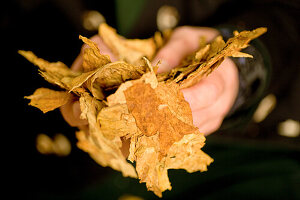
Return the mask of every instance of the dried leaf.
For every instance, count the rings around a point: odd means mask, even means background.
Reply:
[[[219,37],[211,44],[215,44],[212,51],[207,58],[208,60],[201,64],[197,70],[188,75],[188,77],[181,82],[178,84],[180,84],[180,88],[186,88],[191,86],[195,84],[201,80],[204,77],[211,73],[214,69],[218,67],[224,59],[228,56],[236,56],[238,52],[242,49],[247,47],[249,42],[254,39],[258,37],[267,31],[267,29],[265,28],[258,28],[252,31],[243,31],[239,33],[235,33],[234,37],[229,39],[223,47],[223,41]],[[222,48],[217,47],[219,44]]]
[[[152,88],[156,88],[158,84],[158,82],[152,66],[149,61],[150,60],[145,59],[144,61],[146,65],[150,72],[145,73],[140,79],[129,81],[127,81],[121,84],[119,88],[117,89],[115,93],[107,97],[107,102],[108,106],[112,106],[118,104],[124,104],[126,103],[126,99],[124,93],[125,89],[126,90],[134,84],[137,83],[143,83],[150,84]]]
[[[126,159],[122,153],[120,149],[122,145],[121,139],[117,136],[113,137],[107,137],[103,134],[99,125],[97,121],[97,116],[100,111],[104,108],[104,104],[88,94],[83,94],[79,100],[82,113],[81,116],[83,119],[87,119],[89,124],[89,133],[84,136],[82,132],[78,133],[80,137],[79,138],[78,147],[89,153],[92,158],[97,161],[100,165],[105,166],[109,166],[114,169],[122,172],[123,176],[136,177],[136,173],[134,167],[126,161]]]
[[[78,139],[78,147],[85,151],[98,163],[103,166],[108,166],[121,172],[125,176],[138,177],[141,182],[145,182],[148,189],[161,197],[163,191],[172,189],[168,176],[168,169],[184,169],[191,173],[197,171],[205,171],[214,160],[201,150],[205,143],[205,137],[193,124],[193,120],[191,110],[180,89],[193,85],[216,69],[227,56],[240,57],[252,57],[239,51],[248,46],[249,41],[264,33],[267,28],[261,28],[251,31],[235,32],[233,37],[225,43],[220,35],[212,43],[206,44],[205,38],[199,38],[200,49],[183,60],[180,65],[169,72],[156,75],[157,66],[152,66],[146,57],[151,59],[159,48],[167,41],[170,36],[171,32],[164,32],[163,35],[156,33],[154,38],[143,40],[128,40],[118,35],[114,29],[103,23],[99,28],[99,34],[121,61],[111,63],[109,57],[101,54],[96,44],[85,37],[79,36],[89,47],[84,51],[83,60],[84,73],[74,72],[61,62],[52,63],[36,57],[32,52],[20,51],[18,52],[39,67],[41,75],[48,81],[65,89],[67,91],[55,91],[43,88],[38,89],[34,94],[26,98],[31,99],[30,105],[37,107],[44,112],[52,110],[68,102],[75,93],[79,98],[81,113],[81,118],[87,120],[89,125],[88,133],[81,129],[75,134]],[[127,159],[136,163],[136,170],[126,159],[121,150],[123,145],[122,140],[130,140],[129,154]]]
[[[68,78],[72,79],[77,76],[81,74],[80,72],[75,72],[69,69],[65,64],[61,62],[57,62],[51,63],[43,59],[39,58],[33,53],[30,51],[26,51],[20,50],[17,52],[26,58],[26,59],[39,67],[41,75],[49,82],[56,85],[60,86],[60,87],[68,90],[71,89],[69,84],[69,80]]]
[[[66,91],[57,91],[45,88],[38,88],[32,95],[24,97],[27,99],[29,99],[31,100],[29,104],[30,105],[38,108],[44,113],[55,109],[65,104],[72,99],[73,95],[69,93]]]
[[[137,66],[129,64],[123,61],[116,61],[118,62],[110,63],[104,66],[94,75],[92,79],[92,83],[94,83],[100,85],[100,87],[105,88],[114,88],[124,82],[128,80],[132,80],[140,78],[144,72],[145,74],[146,68],[143,66]]]
[[[168,155],[165,162],[166,168],[171,169],[184,169],[188,171],[190,173],[198,171],[207,171],[207,166],[209,166],[213,161],[213,159],[201,150],[200,149],[204,146],[205,138],[202,134],[188,134],[190,135],[186,135],[179,141],[174,143],[170,149],[169,150]]]
[[[130,137],[138,132],[135,120],[133,116],[129,112],[126,104],[119,104],[112,106],[103,108],[99,113],[97,116],[97,120],[100,126],[101,132],[106,136],[114,136],[123,137],[125,136]]]
[[[83,53],[83,65],[82,63],[83,70],[84,72],[91,71],[98,68],[111,62],[111,61],[108,55],[102,55],[97,45],[97,44],[85,37],[81,36],[78,37],[86,44],[91,48],[86,48]]]
[[[202,134],[199,133],[195,134],[188,134],[183,136],[181,140],[176,142],[172,144],[167,155],[161,160],[157,148],[159,146],[158,141],[158,135],[154,135],[149,137],[143,136],[139,137],[137,141],[133,150],[135,151],[136,168],[139,178],[141,182],[145,182],[148,189],[154,192],[157,196],[161,197],[163,191],[167,190],[171,190],[171,186],[170,182],[168,178],[168,169],[185,169],[190,173],[198,171],[206,171],[208,166],[213,162],[213,159],[201,150],[200,149],[204,146],[205,138]]]
[[[104,23],[102,23],[99,27],[99,34],[104,41],[105,43],[113,52],[118,58],[118,60],[121,60],[126,62],[130,64],[138,65],[138,64],[142,63],[142,59],[143,57],[147,57],[148,59],[152,59],[156,51],[156,46],[154,42],[153,38],[146,39],[142,40],[132,39],[126,39],[120,36],[116,33],[116,30]]]

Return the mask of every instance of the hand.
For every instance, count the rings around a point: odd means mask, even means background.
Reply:
[[[68,103],[61,107],[60,109],[63,117],[68,124],[74,127],[78,127],[83,130],[87,130],[88,124],[87,120],[84,120],[80,118],[81,111],[80,109],[80,105],[78,100],[74,100],[74,101]],[[101,54],[109,55],[112,62],[116,61],[115,57],[111,51],[105,44],[101,38],[100,36],[96,35],[91,38],[90,39],[97,44],[100,50]],[[88,47],[85,43],[82,48],[80,53],[73,63],[71,67],[71,69],[75,71],[79,71],[82,70],[83,56],[84,49]]]
[[[192,111],[194,125],[198,127],[200,131],[207,135],[212,133],[220,127],[224,118],[232,106],[237,96],[239,82],[238,81],[238,71],[233,61],[228,58],[227,57],[215,71],[195,85],[189,88],[183,89],[182,90],[185,100],[189,103]],[[180,64],[181,60],[198,49],[199,41],[200,36],[205,36],[208,42],[212,41],[219,33],[216,29],[208,28],[192,27],[185,26],[175,29],[168,43],[159,51],[153,61],[153,63],[157,63],[160,59],[161,63],[159,66],[158,72],[163,72],[168,71]]]
[[[198,127],[200,131],[207,135],[218,129],[227,113],[230,109],[236,97],[238,89],[238,73],[235,65],[231,60],[227,58],[223,62],[214,72],[194,86],[182,90],[185,98],[190,105],[192,110],[194,125]],[[175,29],[168,43],[157,54],[152,63],[157,63],[158,59],[162,61],[158,70],[158,72],[168,71],[178,65],[184,57],[194,52],[198,49],[198,41],[200,36],[205,36],[208,42],[214,39],[219,34],[217,30],[210,28],[180,27]],[[61,111],[64,118],[71,126],[77,126],[84,130],[88,123],[88,121],[80,119],[80,107],[78,101],[73,101],[61,107]],[[97,43],[100,49],[101,53],[109,55],[112,61],[116,61],[115,57],[99,36],[95,36],[90,39]],[[82,56],[83,50],[88,46],[84,45],[80,54],[75,60],[71,67],[75,71],[81,70],[82,60]]]

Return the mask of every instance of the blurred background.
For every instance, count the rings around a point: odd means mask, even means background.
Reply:
[[[1,56],[3,73],[2,98],[5,118],[3,130],[8,126],[3,136],[4,157],[10,160],[4,164],[8,167],[6,185],[11,189],[10,197],[19,195],[27,199],[157,199],[152,193],[147,191],[144,184],[139,184],[137,180],[122,177],[121,173],[97,165],[87,154],[76,147],[75,128],[70,127],[63,119],[58,110],[44,114],[36,108],[28,106],[28,101],[23,97],[30,95],[39,87],[54,88],[38,74],[37,68],[16,53],[20,49],[33,51],[36,55],[49,61],[61,61],[70,66],[80,51],[82,43],[78,38],[79,35],[90,37],[96,34],[98,25],[104,21],[117,29],[119,33],[129,38],[144,38],[152,36],[155,31],[182,25],[215,26],[226,24],[246,29],[251,29],[262,26],[268,27],[268,33],[261,37],[261,41],[266,47],[270,55],[272,66],[271,80],[268,89],[264,92],[262,100],[255,110],[252,118],[242,129],[232,129],[220,131],[208,137],[204,151],[216,159],[207,172],[189,174],[182,170],[170,170],[169,174],[173,189],[162,194],[165,199],[217,199],[221,197],[225,199],[300,199],[300,105],[300,98],[299,29],[300,2],[295,0],[283,1],[257,1],[253,0],[243,1],[225,0],[207,1],[195,0],[185,1],[171,0],[153,1],[117,0],[113,1],[71,0],[14,0],[3,2],[0,21],[3,48]]]

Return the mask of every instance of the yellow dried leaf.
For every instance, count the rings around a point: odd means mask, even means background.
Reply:
[[[138,132],[135,120],[133,116],[129,112],[126,104],[119,104],[112,106],[103,108],[99,113],[97,116],[97,120],[100,126],[101,132],[106,136],[116,136],[121,137],[125,136],[129,137],[136,134]]]
[[[195,84],[200,81],[203,77],[205,77],[218,67],[225,58],[229,56],[234,56],[239,55],[236,53],[242,49],[247,47],[249,42],[254,39],[258,37],[267,31],[267,29],[265,28],[258,28],[252,31],[243,31],[239,33],[235,33],[235,36],[231,38],[223,45],[222,39],[218,37],[213,43],[215,47],[213,47],[212,51],[209,55],[206,61],[199,66],[197,70],[188,75],[186,79],[179,83],[181,89],[189,87]]]
[[[204,58],[206,57],[208,52],[209,52],[211,45],[209,44],[208,43],[205,47],[201,48],[196,52],[195,56],[195,60],[199,62]]]
[[[266,28],[261,28],[251,31],[235,32],[233,37],[225,43],[220,35],[212,43],[206,44],[205,38],[199,38],[200,49],[183,60],[181,65],[166,73],[156,75],[157,66],[153,67],[148,59],[152,58],[156,52],[170,37],[171,32],[165,32],[163,35],[156,33],[154,38],[143,40],[128,40],[118,35],[114,29],[103,23],[99,28],[99,34],[121,61],[111,63],[109,57],[101,54],[97,45],[85,37],[79,36],[89,47],[83,52],[83,64],[84,72],[74,72],[61,62],[52,63],[36,57],[32,52],[20,51],[18,52],[39,67],[41,75],[48,81],[65,89],[67,91],[55,91],[43,88],[38,89],[34,94],[26,98],[31,99],[30,105],[40,108],[44,112],[50,111],[68,102],[72,97],[71,92],[79,97],[81,113],[81,118],[88,120],[88,132],[81,130],[76,133],[78,140],[78,147],[85,151],[98,163],[103,166],[108,166],[121,172],[125,176],[138,177],[141,182],[145,182],[148,189],[161,197],[163,191],[172,189],[168,176],[168,169],[184,169],[189,172],[204,171],[214,160],[201,150],[205,143],[205,137],[193,124],[191,109],[180,90],[196,83],[216,69],[227,56],[240,57],[252,57],[239,51],[248,46],[249,41],[266,32]],[[122,152],[124,139],[130,141],[129,154],[127,159],[136,163],[136,169],[128,162]]]
[[[253,56],[249,54],[237,51],[235,52],[234,52],[230,55],[233,57],[244,57],[253,58]]]
[[[65,104],[72,99],[73,95],[69,93],[66,91],[57,91],[45,88],[38,88],[32,95],[24,97],[27,99],[29,99],[31,100],[29,104],[30,105],[38,108],[44,113],[55,109]]]
[[[71,87],[70,92],[72,91],[76,91],[76,89],[82,87],[82,85],[88,81],[99,69],[96,69],[92,71],[85,72],[69,81],[71,83],[69,84]]]
[[[114,88],[124,82],[128,80],[132,80],[140,78],[145,72],[146,70],[144,66],[137,66],[129,64],[123,61],[118,61],[116,62],[107,64],[99,69],[92,79],[92,83],[94,83],[100,85],[100,87],[109,89],[110,88]]]
[[[218,54],[218,52],[219,52],[225,47],[225,43],[222,36],[219,36],[215,38],[209,46],[210,47],[208,53],[209,54],[205,57],[204,58],[205,60],[209,60],[210,59],[214,56]]]
[[[139,178],[141,182],[145,182],[148,189],[154,192],[157,196],[162,197],[162,192],[166,190],[171,190],[171,185],[168,176],[168,169],[184,169],[190,173],[198,171],[206,171],[208,166],[213,162],[213,159],[201,150],[205,143],[205,137],[199,133],[189,134],[183,136],[181,140],[173,143],[168,152],[166,156],[161,159],[158,150],[158,135],[154,135],[149,137],[145,136],[138,137],[137,141],[134,147],[131,147],[130,151],[135,151],[135,157],[132,158],[136,161],[136,168]]]
[[[91,48],[86,48],[83,53],[83,61],[82,68],[83,66],[83,71],[88,72],[86,71],[91,71],[100,67],[111,62],[111,61],[108,55],[102,55],[96,43],[83,36],[79,36],[80,39]]]
[[[101,165],[104,166],[109,166],[114,169],[120,171],[125,176],[136,177],[136,173],[134,167],[126,161],[126,159],[122,153],[120,149],[122,145],[121,139],[117,136],[113,137],[106,137],[102,132],[97,120],[97,116],[100,111],[105,107],[105,104],[86,93],[81,96],[79,100],[82,113],[81,118],[88,120],[89,126],[89,134],[85,134],[85,136],[83,132],[77,133],[79,134],[78,139],[78,147],[89,153],[91,157]]]
[[[17,52],[26,58],[26,59],[39,67],[41,75],[49,82],[53,84],[55,84],[63,88],[68,90],[71,89],[68,83],[69,79],[66,78],[68,77],[71,79],[81,74],[80,72],[75,72],[69,69],[64,63],[60,62],[55,62],[51,63],[43,59],[37,57],[33,52],[29,51],[26,51],[20,50]]]
[[[147,57],[148,59],[152,59],[156,51],[156,46],[154,42],[153,38],[146,39],[142,40],[134,39],[126,39],[122,37],[117,34],[116,30],[104,23],[102,23],[99,27],[99,34],[104,41],[105,43],[113,52],[118,58],[118,60],[121,60],[126,62],[130,64],[134,64],[138,65],[138,64],[142,63],[142,59],[143,57]]]
[[[205,142],[205,137],[201,134],[187,134],[189,135],[184,135],[184,137],[179,141],[174,143],[169,150],[168,155],[166,158],[165,162],[166,168],[171,169],[184,169],[190,173],[198,171],[206,171],[208,166],[213,162],[213,159],[201,150],[200,149],[204,146]]]

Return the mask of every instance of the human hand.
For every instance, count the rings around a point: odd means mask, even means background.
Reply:
[[[236,98],[239,84],[238,79],[238,71],[233,61],[228,58],[227,57],[216,70],[207,77],[203,79],[198,83],[188,88],[182,89],[185,100],[189,103],[192,111],[194,125],[198,127],[200,131],[207,135],[212,133],[220,127],[224,118],[232,106]],[[155,65],[160,59],[161,63],[159,66],[158,72],[165,72],[170,70],[180,64],[181,60],[190,54],[196,51],[199,47],[199,40],[200,36],[205,36],[208,43],[220,34],[216,29],[200,27],[192,27],[184,26],[175,29],[169,41],[157,54],[153,61]]]
[[[227,113],[230,109],[236,97],[238,89],[238,73],[235,65],[231,60],[227,58],[223,62],[214,72],[194,86],[182,90],[185,98],[189,103],[192,110],[194,125],[198,127],[200,131],[207,135],[218,129]],[[198,41],[200,36],[205,36],[208,42],[214,39],[219,34],[217,30],[210,28],[185,27],[187,26],[175,29],[168,43],[157,54],[152,63],[157,63],[158,59],[162,61],[158,70],[158,72],[164,72],[169,70],[180,64],[181,60],[188,55],[194,52],[198,49]],[[78,100],[75,100],[61,107],[61,112],[64,118],[71,126],[86,129],[88,123],[86,120],[80,119],[81,112]],[[116,61],[115,57],[111,51],[99,36],[95,36],[90,39],[97,43],[102,54],[109,55],[112,61]],[[71,67],[72,70],[77,71],[81,71],[82,61],[82,54],[87,45],[84,45],[79,56],[75,60]]]

